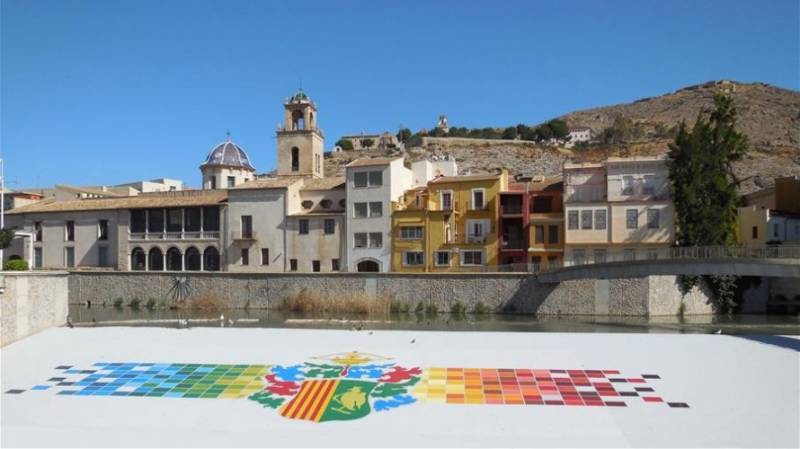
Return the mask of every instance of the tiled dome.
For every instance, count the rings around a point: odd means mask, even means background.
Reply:
[[[245,151],[233,142],[230,139],[217,145],[208,155],[201,167],[216,166],[222,166],[246,169],[246,170],[255,171],[255,169],[250,162],[249,158]]]
[[[307,94],[301,89],[290,98],[290,102],[297,102],[295,103],[304,102],[309,102],[311,101]]]

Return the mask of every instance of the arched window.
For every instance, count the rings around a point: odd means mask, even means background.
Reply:
[[[377,261],[366,259],[368,260],[363,260],[357,264],[357,272],[380,272],[380,266]]]
[[[304,116],[302,111],[297,110],[292,113],[292,130],[304,130],[305,128]]]
[[[146,270],[146,255],[143,249],[139,247],[133,249],[131,256],[131,265],[130,269],[136,271],[142,271]]]
[[[179,249],[175,247],[171,247],[166,253],[167,265],[167,271],[182,271],[182,256]]]
[[[164,271],[163,254],[159,247],[153,247],[149,252],[148,258],[149,260],[149,271]]]
[[[292,147],[291,152],[291,170],[294,171],[299,171],[299,164],[300,166],[299,157],[299,148],[295,147]]]
[[[186,250],[185,257],[185,269],[188,271],[199,271],[201,268],[201,256],[198,248],[191,247]]]
[[[207,247],[203,253],[204,261],[204,271],[220,271],[220,259],[218,250],[214,247]]]

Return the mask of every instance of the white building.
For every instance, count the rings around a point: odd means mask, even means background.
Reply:
[[[432,179],[441,176],[446,176],[450,177],[458,175],[457,164],[454,158],[449,155],[440,157],[420,160],[412,163],[411,167],[412,173],[412,187],[425,186]]]
[[[585,126],[577,126],[573,127],[570,127],[568,136],[569,138],[565,145],[567,148],[571,148],[577,143],[590,141],[592,138],[592,128]]]
[[[412,184],[412,171],[405,167],[403,157],[389,158],[357,159],[346,166],[346,191],[347,267],[348,271],[387,272],[391,267],[391,225],[392,201],[397,201]]]

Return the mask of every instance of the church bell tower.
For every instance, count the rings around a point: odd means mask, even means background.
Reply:
[[[281,176],[290,175],[320,178],[324,176],[324,168],[323,151],[324,137],[321,129],[317,127],[317,110],[315,105],[304,91],[301,89],[284,103],[285,112],[283,125],[278,127],[277,134],[278,166],[277,174]]]

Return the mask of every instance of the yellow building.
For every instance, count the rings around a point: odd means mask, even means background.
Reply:
[[[504,169],[498,176],[489,174],[445,177],[439,177],[429,182],[426,186],[407,191],[401,199],[393,204],[392,229],[392,271],[407,272],[419,272],[484,270],[488,266],[496,266],[498,262],[498,229],[499,193],[508,189],[508,174]]]

